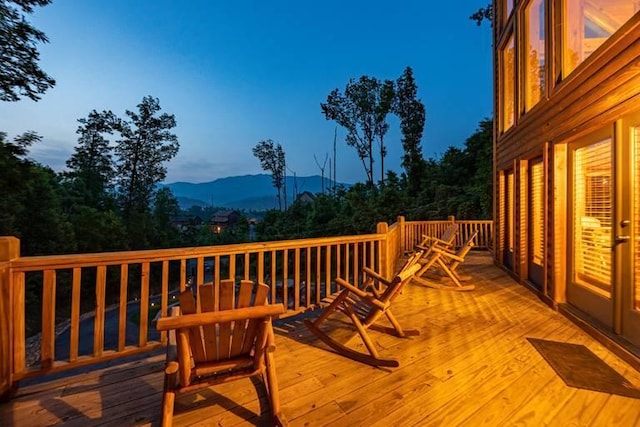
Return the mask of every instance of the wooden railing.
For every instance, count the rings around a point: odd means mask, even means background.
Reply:
[[[437,237],[442,235],[446,228],[453,222],[459,226],[456,236],[455,244],[458,248],[463,245],[476,230],[478,233],[474,239],[474,247],[482,249],[492,249],[493,243],[493,220],[457,220],[451,216],[447,220],[437,221],[404,221],[402,217],[399,217],[400,228],[403,230],[402,247],[402,252],[411,252],[415,247],[415,245],[421,242],[424,235]]]
[[[399,258],[411,249],[421,234],[430,233],[438,235],[445,222],[406,222],[401,216],[395,224],[379,223],[375,235],[345,236],[233,245],[122,252],[29,257],[19,257],[19,241],[12,237],[0,237],[0,397],[20,380],[145,352],[164,345],[166,337],[155,330],[152,321],[157,312],[166,313],[179,292],[189,288],[197,295],[202,284],[212,282],[217,296],[220,280],[227,279],[260,281],[271,285],[271,301],[284,303],[288,316],[316,307],[322,300],[337,291],[334,279],[341,277],[360,283],[362,266],[371,267],[386,276],[391,275]],[[478,242],[487,242],[491,232],[490,221],[462,221],[463,236],[475,227],[483,230]],[[29,323],[34,313],[38,321]]]

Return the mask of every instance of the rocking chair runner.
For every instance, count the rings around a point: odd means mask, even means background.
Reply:
[[[365,282],[364,290],[340,278],[336,279],[337,284],[344,288],[332,302],[326,307],[315,321],[304,320],[306,325],[312,333],[338,353],[357,361],[374,366],[398,367],[400,363],[395,359],[384,359],[380,357],[376,348],[367,331],[370,328],[403,337],[418,335],[420,331],[414,330],[404,330],[393,315],[391,311],[391,304],[405,285],[411,280],[420,267],[417,261],[420,257],[419,253],[409,259],[401,271],[392,280],[388,280],[369,268],[363,269],[368,278]],[[338,342],[322,331],[319,327],[332,314],[339,310],[349,317],[369,353],[367,354],[352,349]],[[386,316],[392,327],[383,327],[374,324],[382,315]],[[376,282],[384,285],[382,289],[376,287]]]
[[[287,425],[280,411],[277,382],[273,354],[275,347],[271,318],[285,312],[282,304],[266,304],[270,288],[264,284],[257,284],[255,291],[253,281],[241,281],[236,303],[234,302],[235,284],[231,279],[220,283],[219,311],[216,308],[213,285],[202,285],[198,291],[202,312],[197,314],[195,298],[190,290],[180,293],[180,308],[174,307],[171,317],[159,318],[156,329],[169,332],[162,410],[162,426],[171,426],[176,392],[187,392],[234,380],[255,376],[261,376],[266,386],[274,425]]]
[[[428,260],[418,272],[414,278],[419,283],[426,286],[438,289],[461,291],[467,291],[475,289],[475,285],[471,284],[463,285],[461,276],[456,271],[460,263],[464,262],[465,257],[474,245],[474,240],[478,233],[476,230],[469,238],[460,249],[456,252],[448,248],[435,245],[431,248],[431,255]],[[437,283],[425,279],[421,276],[434,265],[438,265],[441,271],[445,273],[453,282],[453,286]]]

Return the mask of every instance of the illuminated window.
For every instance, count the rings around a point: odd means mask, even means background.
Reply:
[[[513,126],[515,122],[515,107],[514,109],[515,99],[514,95],[515,89],[515,70],[514,65],[515,61],[514,46],[514,38],[512,34],[507,44],[502,50],[501,59],[502,57],[502,131],[504,132]]]
[[[509,172],[507,176],[507,208],[508,233],[508,250],[513,253],[514,249],[514,245],[515,239],[514,240],[515,222],[513,204],[514,199],[515,201],[514,174],[513,172]]]
[[[640,2],[625,0],[564,0],[565,19],[566,23],[564,37],[564,74],[567,75],[572,71],[623,25],[640,7]]]
[[[533,106],[539,102],[544,95],[546,75],[545,70],[545,33],[544,29],[545,21],[545,15],[544,0],[532,0],[525,10],[525,21],[527,25],[527,30],[525,33],[525,47],[526,63],[524,71],[525,79],[525,110],[530,110]]]
[[[610,296],[612,256],[611,247],[611,241],[613,205],[612,204],[611,139],[606,139],[597,143],[574,150],[574,171],[573,184],[574,234],[573,240],[574,250],[574,282],[583,284],[593,285],[601,290],[605,296]]]
[[[544,257],[544,186],[543,163],[541,160],[531,163],[530,170],[531,200],[531,229],[530,238],[531,236],[532,259],[535,264],[542,266]]]

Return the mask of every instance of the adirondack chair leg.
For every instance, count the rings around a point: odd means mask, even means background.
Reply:
[[[263,376],[263,380],[266,386],[268,392],[272,418],[274,425],[281,426],[286,426],[289,424],[280,409],[279,391],[275,367],[275,362],[273,353],[275,350],[275,339],[272,325],[270,322],[267,327],[267,349],[264,354],[264,360],[266,368]]]
[[[171,427],[172,425],[175,399],[175,388],[177,383],[178,369],[178,363],[170,361],[165,369],[165,374],[163,392],[161,427]]]

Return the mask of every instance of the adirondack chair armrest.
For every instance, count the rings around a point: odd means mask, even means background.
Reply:
[[[233,321],[277,316],[285,312],[283,304],[268,304],[270,305],[257,306],[211,312],[183,315],[176,317],[163,317],[158,320],[156,327],[159,331],[208,325],[208,324],[229,322]]]

